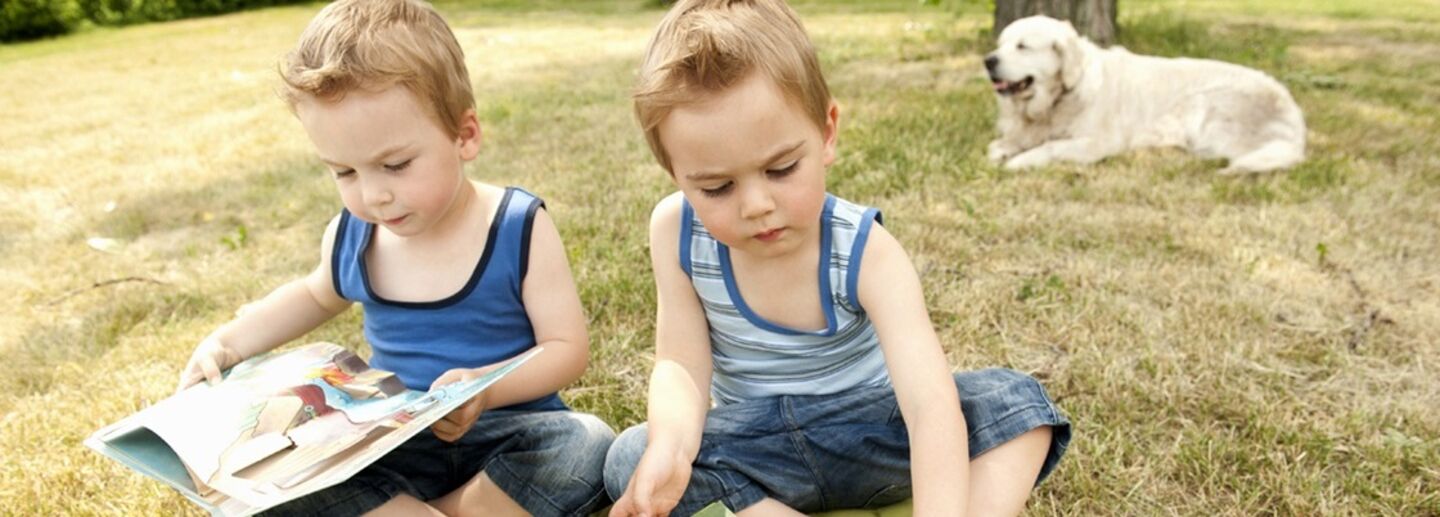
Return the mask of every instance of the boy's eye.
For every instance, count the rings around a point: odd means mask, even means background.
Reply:
[[[333,170],[332,173],[335,178],[343,178],[352,175],[355,171],[352,169],[346,169],[342,170]]]
[[[797,169],[799,160],[797,160],[777,169],[770,169],[765,172],[772,178],[782,178],[787,176],[794,172]]]
[[[384,166],[387,169],[393,171],[400,171],[405,169],[412,163],[413,159],[409,159],[397,164],[391,165],[388,164]]]
[[[730,191],[733,186],[733,182],[728,182],[715,188],[702,188],[701,192],[708,197],[719,197],[724,195]]]

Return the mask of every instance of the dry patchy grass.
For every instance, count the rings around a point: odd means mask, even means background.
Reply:
[[[1440,379],[1440,264],[1440,134],[1435,1],[1237,2],[1122,1],[1122,43],[1142,53],[1215,57],[1265,69],[1293,88],[1310,125],[1311,159],[1290,173],[1238,179],[1214,176],[1216,165],[1171,150],[1130,153],[1091,167],[1060,166],[1023,173],[1002,172],[982,160],[994,110],[979,64],[988,17],[969,6],[950,11],[903,2],[801,5],[843,109],[841,156],[829,179],[833,193],[885,210],[887,225],[907,247],[923,276],[935,324],[957,369],[1001,365],[1035,373],[1076,423],[1076,440],[1057,474],[1035,492],[1030,514],[1440,515]],[[79,442],[91,431],[166,395],[191,345],[242,303],[313,266],[321,226],[340,207],[296,125],[273,94],[275,62],[317,7],[304,6],[79,34],[0,50],[0,283],[8,294],[0,308],[0,451],[0,514],[193,513],[182,498],[84,449]],[[565,238],[590,319],[594,348],[592,369],[564,398],[620,427],[642,419],[654,300],[643,241],[648,209],[669,189],[630,119],[626,92],[647,32],[661,13],[618,0],[581,5],[441,2],[468,52],[488,140],[470,174],[496,183],[522,185],[546,198]],[[310,335],[363,349],[356,310]],[[116,240],[110,252],[86,246],[92,236]]]

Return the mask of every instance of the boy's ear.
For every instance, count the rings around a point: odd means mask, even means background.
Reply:
[[[823,164],[828,167],[833,163],[836,157],[836,151],[838,131],[839,108],[837,103],[832,100],[829,105],[826,115],[826,126],[823,130],[824,139],[823,148]]]
[[[458,128],[457,143],[459,147],[461,158],[467,161],[477,157],[481,146],[482,138],[482,133],[475,110],[469,109],[462,115]]]

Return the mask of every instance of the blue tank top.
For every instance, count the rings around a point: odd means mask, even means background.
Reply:
[[[780,395],[820,395],[873,386],[888,386],[890,381],[874,327],[858,300],[858,285],[860,265],[870,229],[882,217],[878,211],[828,195],[821,216],[821,251],[817,271],[821,303],[828,326],[815,331],[793,329],[767,320],[752,311],[739,292],[730,259],[730,249],[712,237],[687,201],[683,203],[679,247],[680,265],[690,277],[709,324],[713,366],[711,395],[719,406]]]
[[[491,222],[484,250],[467,283],[456,294],[433,302],[408,302],[383,299],[373,291],[368,275],[365,255],[376,227],[342,210],[332,253],[332,280],[340,297],[362,304],[364,312],[364,334],[372,350],[371,366],[393,372],[411,389],[428,390],[432,382],[447,370],[459,367],[474,368],[517,356],[536,345],[533,329],[522,301],[521,288],[526,272],[533,219],[544,202],[522,189],[511,187],[506,190]],[[555,393],[510,407],[516,409],[567,409]]]

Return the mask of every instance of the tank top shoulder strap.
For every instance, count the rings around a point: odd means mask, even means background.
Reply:
[[[694,227],[697,223],[693,209],[687,199],[681,198],[682,207],[679,225],[680,230],[678,248],[680,266],[687,275],[693,277],[692,258],[692,244],[694,233]]]
[[[836,301],[845,305],[852,311],[862,310],[858,295],[858,283],[861,263],[866,244],[873,224],[881,222],[883,216],[878,209],[856,204],[835,196],[829,196],[833,203],[829,223],[832,229],[831,270],[835,281],[832,285],[836,290]]]
[[[683,271],[694,280],[698,276],[704,279],[721,279],[722,275],[719,242],[714,239],[695,213],[688,201],[682,198],[682,211],[680,219],[680,231],[678,247],[679,261]]]
[[[331,265],[332,282],[337,294],[342,298],[359,302],[365,294],[362,284],[357,283],[364,280],[358,255],[365,249],[373,233],[373,225],[355,216],[347,209],[342,208],[331,251]]]
[[[489,237],[495,248],[489,268],[514,272],[512,279],[512,287],[519,293],[528,268],[530,241],[535,217],[538,211],[544,207],[543,200],[523,189],[516,187],[507,187],[501,206],[497,211],[498,219],[492,223]]]

